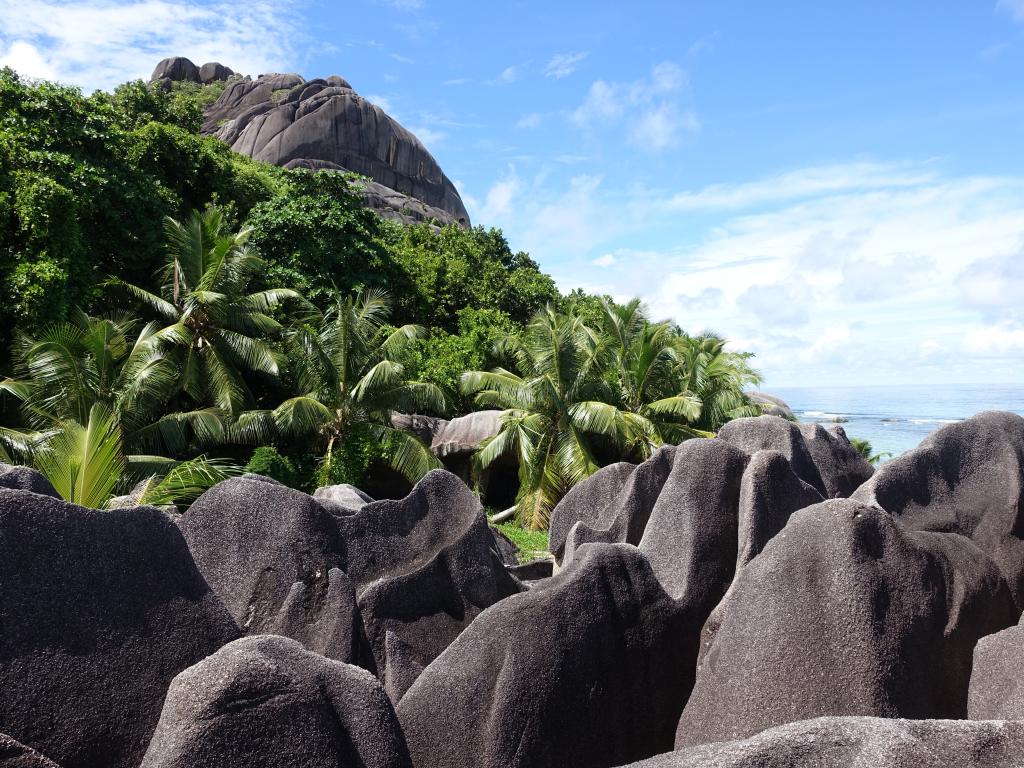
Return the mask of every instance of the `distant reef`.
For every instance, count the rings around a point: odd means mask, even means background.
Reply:
[[[228,67],[214,61],[200,66],[181,56],[161,60],[149,81],[169,90],[176,81],[203,84],[226,82],[222,95],[205,110],[202,133],[220,138],[239,153],[282,167],[350,171],[369,178],[362,190],[365,204],[388,218],[414,223],[433,220],[442,225],[455,224],[469,228],[470,218],[457,189],[417,137],[378,107],[356,93],[347,81],[338,75],[308,80],[294,73],[241,76]]]

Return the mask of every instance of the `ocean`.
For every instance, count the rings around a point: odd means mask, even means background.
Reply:
[[[943,425],[964,419],[984,410],[1007,410],[1024,416],[1024,384],[1008,385],[935,385],[798,388],[767,388],[762,390],[785,400],[801,422],[831,424],[840,420],[848,436],[868,439],[875,452],[888,452],[895,456],[915,447],[926,436]]]

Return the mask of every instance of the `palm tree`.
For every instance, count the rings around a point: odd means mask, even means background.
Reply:
[[[225,232],[222,212],[214,206],[202,213],[194,211],[183,223],[168,217],[164,220],[168,249],[160,296],[136,286],[111,280],[160,316],[164,326],[154,333],[154,338],[174,352],[180,368],[180,387],[195,403],[209,403],[230,416],[237,416],[252,398],[242,373],[247,370],[276,377],[279,373],[280,357],[265,339],[281,333],[282,325],[269,314],[285,300],[302,300],[298,292],[278,287],[247,294],[251,280],[265,270],[265,263],[246,246],[250,231]]]
[[[696,394],[686,389],[686,384],[679,375],[679,334],[669,323],[651,323],[646,317],[639,299],[634,299],[622,306],[604,298],[601,303],[603,314],[601,328],[609,366],[614,372],[619,391],[618,401],[623,409],[643,417],[651,423],[653,440],[643,441],[631,449],[642,459],[647,457],[655,447],[666,442],[677,444],[692,437],[708,437],[712,434],[693,426],[700,418],[703,404]]]
[[[155,341],[156,323],[147,324],[133,341],[131,335],[138,322],[128,317],[94,318],[76,310],[69,321],[46,327],[37,337],[21,336],[15,349],[19,378],[0,381],[0,389],[19,398],[27,430],[4,429],[0,435],[0,446],[6,444],[8,457],[33,465],[49,478],[64,499],[96,508],[104,505],[115,489],[142,478],[144,486],[133,497],[135,503],[181,503],[235,471],[229,464],[199,458],[184,462],[143,451],[185,452],[199,444],[221,440],[225,433],[222,415],[214,408],[181,413],[164,413],[168,403],[177,390],[178,368]]]
[[[385,459],[398,471],[414,482],[440,464],[427,447],[413,435],[390,426],[392,412],[444,411],[446,404],[442,391],[435,384],[407,380],[401,358],[424,330],[411,324],[392,330],[384,324],[391,310],[388,293],[370,288],[353,297],[336,296],[332,307],[325,313],[319,325],[297,324],[284,335],[300,393],[282,403],[271,412],[263,412],[285,437],[316,435],[322,443],[325,465],[329,468],[335,447],[350,439],[362,438],[392,447]],[[243,429],[259,420],[255,411],[241,418]]]
[[[535,530],[546,528],[554,506],[574,484],[594,473],[599,468],[591,442],[598,434],[619,447],[658,440],[654,428],[646,417],[611,405],[614,390],[601,376],[600,337],[578,317],[559,314],[549,306],[534,317],[521,336],[506,340],[503,351],[514,360],[518,373],[500,367],[490,371],[465,372],[461,382],[465,394],[475,393],[477,405],[504,410],[500,432],[482,445],[475,460],[482,470],[507,453],[519,457],[520,490],[517,499],[517,514],[521,524]]]
[[[760,384],[761,376],[749,363],[750,354],[731,352],[725,349],[726,341],[711,331],[695,336],[680,334],[677,342],[678,358],[678,373],[686,390],[696,395],[701,403],[700,414],[691,424],[699,429],[716,432],[727,422],[736,418],[760,415],[761,411],[756,404],[751,403],[744,393],[746,387]]]
[[[116,416],[98,402],[91,408],[84,424],[69,419],[58,422],[33,454],[35,468],[43,474],[65,501],[93,508],[128,505],[176,505],[189,503],[217,482],[240,473],[240,469],[224,462],[207,460],[203,457],[181,462],[169,462],[162,473],[151,474],[134,488],[127,502],[117,502],[113,490],[129,481],[129,458],[124,455],[121,431]],[[156,457],[147,457],[151,465]]]

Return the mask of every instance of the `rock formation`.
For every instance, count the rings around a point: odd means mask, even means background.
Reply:
[[[975,649],[968,701],[968,716],[975,720],[1024,720],[1024,677],[1021,672],[1024,665],[1024,626],[1018,625],[980,639]]]
[[[504,600],[482,613],[423,673],[396,707],[416,768],[534,768],[614,766],[671,748],[675,720],[685,700],[692,660],[679,653],[679,633],[698,634],[700,618],[689,614],[665,593],[645,558],[633,545],[598,544],[582,547],[572,568],[559,574],[542,587]]]
[[[421,672],[487,607],[521,589],[505,569],[478,499],[461,480],[446,471],[436,470],[424,477],[404,500],[373,502],[351,516],[337,520],[349,552],[348,573],[358,587],[360,608],[381,677],[389,694],[397,702]]]
[[[239,153],[282,167],[355,172],[371,180],[360,186],[365,203],[386,216],[409,222],[436,221],[442,225],[455,223],[468,228],[470,219],[457,190],[418,138],[375,105],[358,95],[347,81],[337,76],[306,81],[297,74],[262,74],[255,79],[232,77],[233,71],[216,62],[198,67],[186,58],[176,57],[159,62],[150,79],[166,88],[173,81],[208,83],[218,80],[229,81],[220,97],[206,110],[202,132],[219,137]]]
[[[822,715],[863,715],[918,718],[965,717],[973,647],[979,638],[1013,623],[1016,615],[1006,584],[994,563],[965,537],[905,530],[887,512],[849,500],[831,500],[797,512],[760,554],[742,568],[724,606],[724,616],[698,669],[696,684],[678,726],[676,747],[748,737],[771,726]]]
[[[718,437],[750,453],[765,449],[779,451],[789,460],[798,476],[826,498],[848,497],[873,474],[873,469],[853,447],[841,427],[835,426],[827,430],[816,424],[795,424],[774,415],[737,419],[726,424],[719,432]]]
[[[775,727],[743,741],[720,742],[669,753],[624,768],[1011,768],[1019,765],[1024,751],[1024,722],[978,722],[943,720],[914,720],[861,717],[823,717]]]
[[[309,768],[316,766],[347,768],[410,768],[408,753],[391,704],[374,677],[362,669],[324,658],[285,638],[273,636],[253,636],[236,641],[178,675],[171,684],[156,731],[140,768],[197,768],[202,765],[220,768],[254,768],[261,765],[277,768]]]
[[[857,491],[855,498],[878,506],[897,516],[905,527],[921,530],[955,532],[970,538],[997,563],[1005,576],[1020,610],[1024,607],[1024,444],[1024,418],[1007,412],[984,412],[964,421],[944,426],[929,436],[916,448],[886,463],[873,478]]]
[[[60,499],[58,494],[48,479],[38,472],[27,467],[16,465],[11,465],[0,462],[0,488],[23,490]]]
[[[755,391],[748,391],[746,394],[749,400],[756,405],[760,406],[765,415],[777,416],[790,421],[797,421],[797,420],[790,406],[783,400],[777,397],[763,392]]]
[[[37,752],[19,743],[5,734],[0,733],[0,768],[60,768],[56,764],[41,755]]]
[[[24,490],[0,490],[0,730],[67,768],[137,768],[159,716],[165,691],[174,675],[238,636],[238,628],[197,570],[181,533],[166,515],[148,506],[116,511],[90,510]]]

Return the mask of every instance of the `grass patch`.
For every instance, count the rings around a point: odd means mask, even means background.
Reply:
[[[516,544],[519,549],[518,556],[520,563],[528,562],[548,555],[549,536],[547,531],[528,531],[513,522],[506,522],[497,526],[500,531]]]

